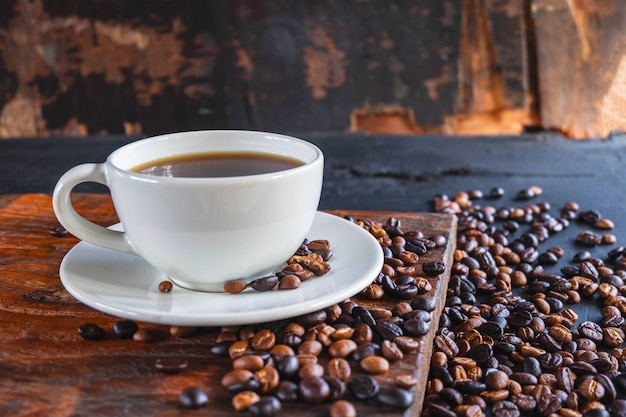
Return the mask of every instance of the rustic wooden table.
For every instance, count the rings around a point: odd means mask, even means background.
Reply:
[[[231,362],[208,353],[217,336],[217,329],[204,329],[188,339],[169,337],[168,327],[139,323],[156,331],[157,341],[146,344],[113,338],[111,328],[118,319],[84,306],[66,292],[59,281],[58,268],[65,253],[79,241],[70,236],[56,237],[48,232],[58,224],[51,210],[49,195],[57,179],[67,169],[81,162],[100,162],[117,146],[137,138],[115,137],[87,138],[56,138],[7,140],[0,143],[0,291],[3,295],[0,300],[0,415],[187,415],[177,402],[178,393],[190,384],[205,387],[212,401],[209,413],[224,415],[232,413],[228,402],[231,396],[218,384]],[[393,213],[411,227],[450,236],[449,246],[429,255],[450,265],[455,223],[452,215],[425,215],[433,209],[432,201],[436,194],[479,189],[486,193],[493,187],[503,187],[507,193],[501,199],[484,204],[515,205],[515,193],[534,184],[545,191],[537,200],[549,201],[557,211],[566,201],[577,201],[586,209],[596,209],[616,223],[617,245],[626,240],[626,205],[622,203],[626,190],[623,168],[626,152],[626,137],[615,137],[607,141],[572,142],[553,135],[532,135],[520,137],[404,137],[341,134],[335,135],[301,135],[322,147],[327,159],[324,187],[320,209],[342,211],[381,220]],[[434,330],[422,339],[422,348],[391,368],[389,378],[399,372],[410,372],[420,380],[415,389],[418,400],[404,413],[363,403],[359,415],[419,415],[426,378]],[[85,187],[78,190],[77,205],[104,225],[117,222],[111,205],[102,188]],[[181,357],[188,359],[190,367],[181,374],[163,375],[153,368],[156,358]],[[83,341],[75,329],[86,322],[96,322],[109,331],[106,339],[98,342]],[[582,228],[574,224],[571,231],[555,237],[550,244],[563,246],[570,254],[577,249],[572,237]],[[310,407],[292,404],[285,411],[286,415],[296,410],[304,415],[325,415],[329,405]],[[437,315],[442,309],[447,273],[434,282],[433,297],[438,301]],[[582,320],[598,318],[597,306],[584,304],[577,307]],[[389,307],[389,299],[378,304]]]

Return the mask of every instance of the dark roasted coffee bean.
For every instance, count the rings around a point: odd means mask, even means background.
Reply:
[[[249,411],[250,416],[255,417],[274,417],[278,414],[282,407],[280,401],[276,397],[272,396],[263,396],[255,403],[250,406]]]
[[[375,397],[378,393],[380,388],[377,381],[373,377],[365,375],[357,375],[352,378],[348,383],[348,389],[352,395],[354,397],[360,400],[367,400]]]
[[[540,362],[537,358],[531,357],[527,357],[522,363],[522,370],[523,372],[531,374],[537,377],[542,374],[542,368]]]
[[[469,350],[466,355],[468,357],[475,360],[477,364],[481,365],[488,361],[492,357],[493,353],[493,349],[491,345],[484,343],[480,343]]]
[[[433,261],[429,262],[425,262],[422,266],[422,269],[424,273],[428,276],[436,276],[441,274],[446,271],[445,270],[445,265],[443,262],[437,261]]]
[[[379,344],[373,343],[365,343],[360,345],[359,345],[357,349],[352,353],[352,359],[359,362],[365,358],[370,356],[381,355],[381,348]]]
[[[105,330],[96,324],[92,323],[87,323],[82,325],[78,328],[78,332],[81,337],[86,340],[101,340],[105,338],[106,332]]]
[[[370,311],[365,308],[360,306],[357,306],[352,309],[352,316],[357,320],[367,325],[373,329],[376,325],[376,321],[372,315]]]
[[[330,389],[329,397],[328,395],[327,400],[334,401],[340,399],[344,395],[346,391],[346,385],[341,379],[331,375],[324,375],[323,377]]]
[[[134,334],[139,328],[137,324],[133,321],[129,320],[122,320],[124,321],[119,321],[114,324],[113,329],[115,334],[121,339],[132,339]]]
[[[285,379],[289,379],[297,375],[300,367],[297,357],[294,355],[285,355],[277,361],[276,366],[280,376]]]
[[[330,388],[327,382],[321,376],[307,376],[301,379],[299,383],[299,388],[300,398],[305,402],[311,404],[321,403],[329,397],[330,393]]]
[[[403,322],[403,326],[404,332],[408,335],[418,337],[426,335],[430,330],[431,326],[431,322],[423,320],[412,319],[414,320],[407,320]]]
[[[195,387],[190,387],[185,389],[180,393],[179,398],[179,402],[181,406],[187,409],[197,409],[208,403],[209,399],[207,395],[204,391],[199,388]]]
[[[433,311],[436,307],[436,303],[434,297],[427,295],[419,295],[411,301],[411,307],[416,310]]]
[[[603,336],[602,329],[598,324],[590,321],[586,321],[581,323],[578,327],[578,333],[583,337],[590,339],[595,342],[599,342],[603,340]]]
[[[298,385],[292,381],[284,380],[280,382],[275,394],[277,398],[281,401],[286,402],[293,402],[298,400]]]
[[[306,328],[310,328],[320,324],[327,319],[327,314],[325,310],[319,310],[314,312],[303,315],[296,318],[297,323],[301,325]]]
[[[262,292],[268,291],[274,288],[279,281],[278,277],[276,275],[272,275],[252,280],[248,285],[252,288],[257,291]]]
[[[482,382],[471,380],[457,380],[453,382],[453,387],[463,394],[475,394],[477,395],[486,390],[486,385]]]
[[[225,357],[229,356],[229,348],[233,343],[234,342],[229,340],[226,340],[218,342],[211,346],[210,351],[213,355]]]
[[[416,240],[408,240],[405,245],[405,250],[416,253],[416,254],[420,256],[426,254],[428,250],[426,246],[422,241]]]
[[[404,335],[401,327],[397,325],[387,321],[381,321],[375,324],[375,330],[383,339],[393,341],[396,337]]]
[[[375,398],[376,401],[386,406],[398,409],[403,410],[407,409],[414,401],[414,397],[412,393],[405,389],[398,387],[382,387],[379,391]]]
[[[498,401],[494,403],[491,409],[491,414],[495,417],[520,417],[520,411],[516,404],[510,401],[502,400],[503,401]]]
[[[503,327],[499,324],[493,321],[488,321],[475,328],[481,335],[490,337],[494,340],[499,340],[504,333]]]
[[[546,416],[551,414],[556,413],[562,408],[561,401],[558,396],[552,393],[543,393],[537,400],[537,404],[536,408],[539,413]]]

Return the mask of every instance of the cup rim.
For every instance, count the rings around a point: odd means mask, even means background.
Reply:
[[[129,143],[113,151],[106,159],[106,165],[122,175],[151,182],[183,182],[187,183],[198,182],[209,182],[258,181],[269,180],[273,178],[291,175],[314,168],[318,164],[324,161],[323,153],[316,145],[303,139],[279,133],[250,130],[223,130],[195,130],[175,132],[146,137]],[[160,176],[136,172],[115,162],[121,155],[133,148],[140,147],[152,142],[176,140],[176,137],[185,137],[207,135],[213,136],[218,135],[240,135],[257,136],[292,142],[307,148],[314,153],[314,157],[309,161],[303,161],[299,158],[304,164],[295,167],[273,172],[247,175],[224,177],[172,177]],[[159,160],[155,159],[147,159],[132,166],[137,166],[143,163]],[[275,154],[294,158],[292,155]],[[176,154],[162,156],[164,158],[177,155]],[[181,155],[191,153],[181,151]]]

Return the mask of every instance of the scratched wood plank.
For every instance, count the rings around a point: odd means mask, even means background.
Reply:
[[[39,415],[71,416],[78,415],[103,416],[119,415],[170,416],[187,415],[187,410],[181,409],[177,399],[182,389],[191,386],[201,387],[209,394],[211,415],[222,416],[233,415],[230,403],[231,395],[218,383],[231,366],[230,359],[213,356],[209,351],[216,339],[219,328],[201,328],[189,338],[171,337],[167,326],[139,323],[140,328],[150,328],[156,333],[156,340],[150,344],[117,339],[111,328],[119,319],[96,311],[75,300],[62,287],[57,273],[62,257],[79,241],[72,236],[57,237],[50,233],[58,224],[52,211],[50,197],[42,194],[0,196],[0,342],[0,415],[24,416]],[[422,338],[419,350],[393,365],[391,371],[379,378],[381,384],[389,383],[396,374],[409,373],[419,378],[414,389],[417,400],[407,411],[401,412],[372,404],[355,402],[360,416],[420,416],[435,328]],[[429,252],[421,261],[443,260],[449,268],[454,247],[456,222],[452,215],[407,213],[338,211],[334,214],[383,221],[392,215],[402,221],[404,230],[420,230],[427,234],[442,234],[448,238],[447,246]],[[80,194],[74,198],[78,211],[103,225],[117,223],[109,196]],[[155,359],[165,357],[185,358],[190,367],[182,373],[171,375],[161,374],[154,368]],[[309,416],[328,414],[328,403],[312,406],[285,402],[282,414]],[[443,307],[449,272],[431,280],[437,306],[432,321],[436,323]],[[103,341],[85,341],[78,336],[77,327],[88,322],[96,323],[108,331]],[[355,295],[352,299],[363,306],[393,306],[394,300],[367,301]]]

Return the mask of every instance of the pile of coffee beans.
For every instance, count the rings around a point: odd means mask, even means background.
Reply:
[[[224,291],[233,294],[237,294],[249,288],[259,292],[269,291],[275,288],[282,290],[294,289],[299,288],[301,283],[315,276],[321,276],[327,274],[331,268],[329,261],[333,254],[329,241],[322,239],[316,240],[305,240],[301,245],[294,255],[287,260],[285,268],[274,274],[256,279],[248,283],[239,281],[231,281],[224,284]]]
[[[435,199],[435,211],[456,214],[458,222],[457,245],[445,307],[434,342],[435,346],[424,404],[424,416],[434,417],[539,415],[546,416],[583,417],[626,416],[626,350],[624,346],[626,323],[626,249],[620,246],[601,248],[616,243],[616,237],[608,232],[615,224],[595,210],[581,210],[577,202],[568,202],[555,211],[548,202],[531,203],[543,193],[540,187],[533,186],[517,192],[514,205],[494,206],[493,202],[506,194],[502,188],[495,188],[485,195],[478,189],[457,193],[453,199],[439,194]],[[550,238],[573,227],[572,240],[575,253],[567,253],[563,247],[550,246]],[[579,320],[579,312],[589,316],[589,311],[578,311],[577,307],[583,299],[587,308],[598,308],[598,320]],[[592,256],[591,250],[604,254]]]
[[[416,400],[414,369],[410,367],[403,373],[399,368],[392,379],[387,376],[393,366],[420,349],[420,338],[433,328],[432,312],[435,308],[432,282],[447,269],[441,260],[420,263],[420,257],[432,249],[446,247],[446,236],[427,236],[416,230],[403,230],[398,219],[392,218],[383,223],[346,217],[351,221],[370,232],[380,243],[385,261],[383,268],[374,281],[357,296],[338,304],[293,319],[247,326],[223,326],[211,351],[216,355],[228,357],[232,362],[232,369],[222,377],[221,385],[232,394],[232,408],[237,411],[249,411],[251,415],[275,416],[285,403],[300,402],[315,405],[327,404],[330,416],[355,416],[358,402],[376,403],[383,406],[403,410],[411,406]],[[373,300],[385,300],[387,307],[371,306]]]

